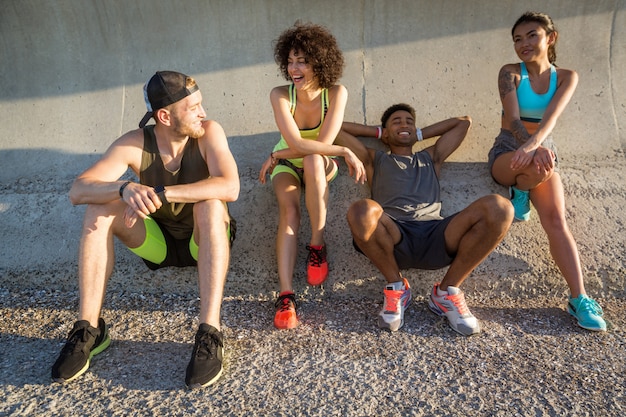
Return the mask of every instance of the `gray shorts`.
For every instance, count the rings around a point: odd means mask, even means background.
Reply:
[[[414,268],[418,269],[433,270],[439,269],[450,265],[454,259],[455,254],[449,254],[445,247],[445,238],[444,233],[449,223],[456,214],[454,214],[441,220],[419,221],[403,221],[393,220],[400,229],[401,236],[401,240],[394,248],[394,256],[399,268],[404,269]],[[363,253],[354,241],[352,242],[357,251]]]
[[[513,152],[518,149],[519,145],[513,135],[509,130],[501,129],[500,133],[495,139],[494,143],[488,155],[488,168],[490,173],[495,161],[502,153]],[[549,135],[544,141],[541,146],[552,150],[556,156],[555,163],[555,171],[557,170],[558,164],[558,157],[556,145],[553,140],[552,135]]]

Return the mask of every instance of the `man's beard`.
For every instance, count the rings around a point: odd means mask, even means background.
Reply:
[[[192,126],[181,123],[180,120],[175,118],[173,121],[173,128],[176,133],[182,136],[188,136],[194,138],[198,138],[204,135],[205,131],[204,127],[199,127],[195,128]]]

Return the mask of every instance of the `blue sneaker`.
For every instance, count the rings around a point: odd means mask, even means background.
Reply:
[[[606,323],[602,317],[603,311],[600,305],[596,301],[584,294],[580,294],[578,298],[569,298],[568,307],[568,312],[577,319],[579,326],[588,330],[595,331],[606,331]]]
[[[509,193],[511,201],[514,207],[514,216],[516,220],[521,221],[528,221],[530,217],[530,206],[529,191],[520,190],[513,186],[509,187]]]

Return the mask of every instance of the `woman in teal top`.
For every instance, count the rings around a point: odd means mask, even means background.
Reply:
[[[298,250],[297,237],[300,224],[300,200],[303,189],[311,226],[311,237],[307,262],[307,282],[312,285],[322,285],[328,274],[324,236],[328,198],[328,184],[337,174],[337,164],[329,157],[338,156],[344,157],[350,171],[358,182],[364,182],[365,174],[363,164],[347,147],[332,145],[341,128],[347,99],[347,91],[344,86],[335,84],[342,74],[344,60],[335,38],[326,28],[318,25],[297,23],[283,32],[276,42],[274,50],[275,59],[284,77],[293,84],[276,87],[271,91],[270,98],[277,126],[282,137],[261,168],[259,179],[264,184],[266,180],[266,174],[270,174],[279,207],[279,221],[276,245],[280,291],[276,306],[274,325],[278,328],[291,328],[297,325],[296,303],[292,283],[294,269]]]
[[[556,53],[555,47],[558,35],[551,18],[547,14],[528,12],[521,16],[512,28],[514,48],[522,62],[504,65],[500,70],[498,83],[503,109],[501,131],[489,153],[489,166],[492,176],[498,183],[509,187],[516,219],[523,221],[529,220],[531,201],[536,209],[548,238],[552,256],[568,284],[571,295],[568,305],[568,312],[575,316],[580,326],[589,330],[606,331],[606,324],[602,317],[602,310],[598,303],[586,295],[577,246],[565,219],[564,193],[560,175],[556,169],[558,160],[551,134],[559,117],[572,97],[578,82],[576,71],[555,67]]]

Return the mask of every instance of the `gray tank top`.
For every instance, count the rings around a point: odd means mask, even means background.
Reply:
[[[382,151],[376,151],[374,161],[374,173],[371,187],[372,199],[379,203],[387,214],[395,220],[412,221],[416,220],[421,221],[442,219],[440,213],[441,209],[440,186],[434,169],[434,165],[429,153],[425,151],[415,153],[411,156],[403,156],[392,154]]]

